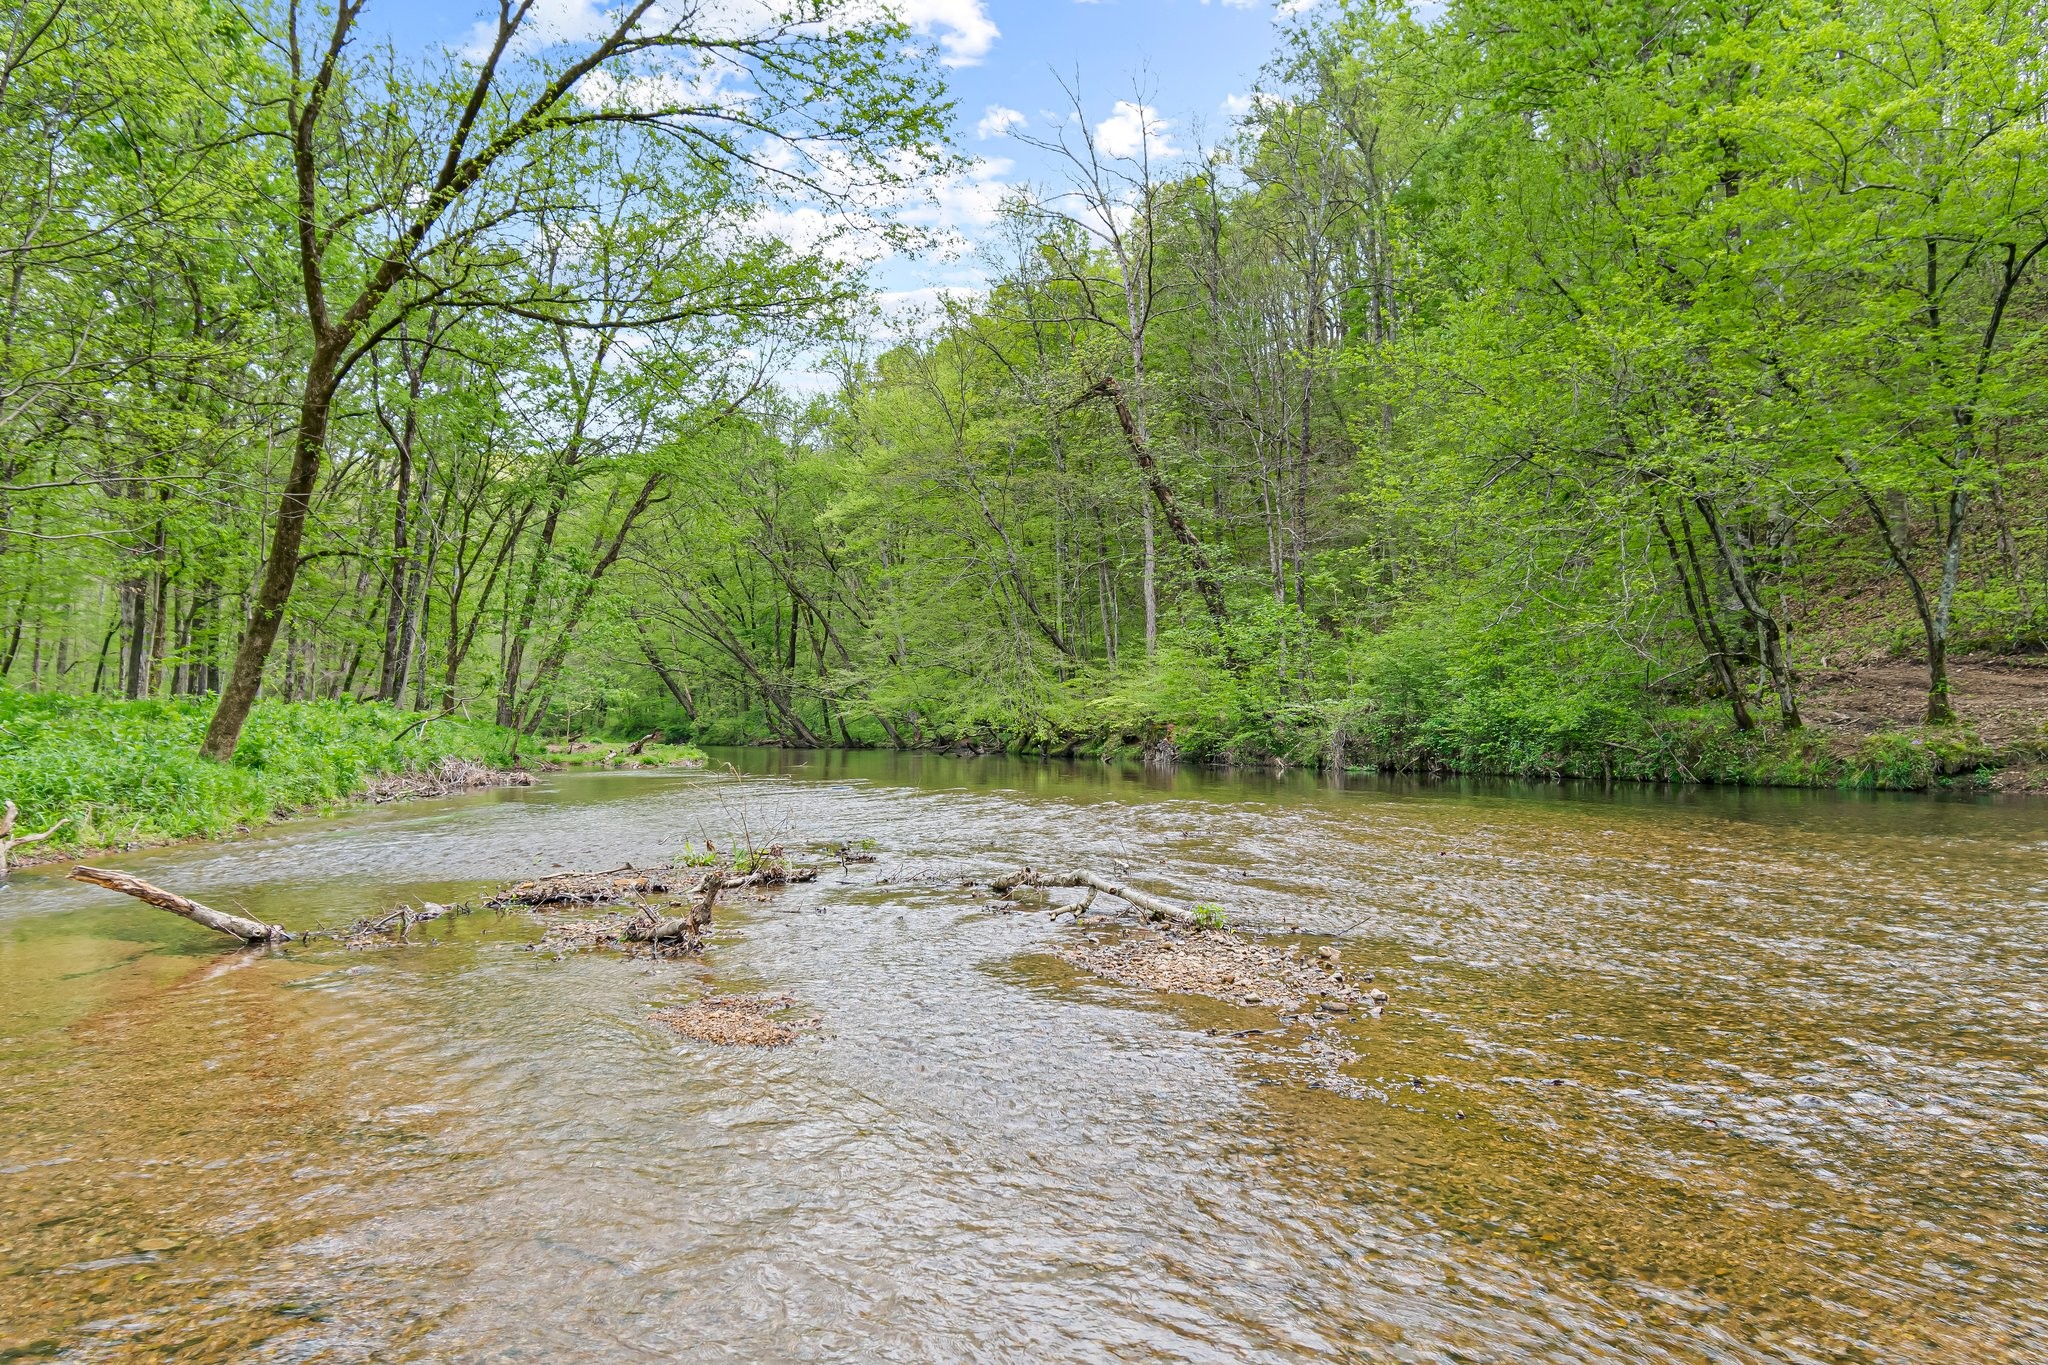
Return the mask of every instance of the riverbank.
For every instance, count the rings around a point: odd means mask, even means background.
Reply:
[[[204,701],[132,701],[0,691],[0,795],[20,806],[19,832],[33,832],[66,821],[48,841],[18,850],[15,866],[76,856],[87,851],[134,848],[210,838],[359,801],[396,799],[501,782],[511,754],[511,732],[454,716],[426,719],[382,705],[344,701],[258,703],[233,763],[222,766],[199,757],[198,748],[211,708]]]
[[[1285,702],[1255,674],[1235,678],[1205,661],[1166,653],[1151,670],[1125,677],[1084,676],[1033,699],[922,709],[915,748],[960,754],[1006,753],[1227,768],[1333,768],[1414,775],[1627,781],[1666,784],[1908,791],[2048,791],[2048,664],[2027,658],[1967,658],[1951,665],[1956,725],[1918,724],[1925,703],[1925,670],[1913,663],[1885,660],[1820,669],[1802,681],[1802,728],[1786,730],[1762,702],[1752,706],[1756,727],[1738,731],[1723,701],[1662,701],[1626,680],[1592,672],[1566,679],[1526,669],[1371,671],[1347,691]],[[759,715],[716,720],[699,735],[715,743],[784,743]],[[854,722],[851,730],[870,747],[884,747],[880,730]]]

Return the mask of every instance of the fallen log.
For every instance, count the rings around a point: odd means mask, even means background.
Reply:
[[[9,855],[15,846],[40,842],[49,838],[68,821],[69,817],[62,817],[47,829],[39,833],[15,836],[14,831],[18,814],[16,803],[10,799],[4,802],[4,807],[0,807],[0,877],[6,876],[9,869]]]
[[[287,942],[294,936],[285,928],[214,910],[202,904],[121,872],[79,865],[68,874],[68,879],[89,883],[130,896],[247,943]]]
[[[1164,920],[1186,927],[1199,927],[1200,922],[1193,912],[1170,901],[1085,869],[1057,872],[1035,870],[1028,867],[990,882],[991,889],[1004,895],[1021,886],[1053,888],[1084,888],[1121,899],[1138,910],[1149,920]]]
[[[641,756],[648,744],[658,738],[660,731],[647,734],[632,744],[625,751],[626,756],[634,757]]]

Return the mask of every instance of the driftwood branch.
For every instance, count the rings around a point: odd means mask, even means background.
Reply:
[[[15,836],[14,831],[18,815],[18,809],[15,802],[8,799],[0,809],[0,876],[5,876],[9,869],[9,855],[15,846],[43,841],[51,836],[68,821],[69,817],[61,818],[48,828],[39,833]]]
[[[624,936],[635,942],[658,942],[700,937],[711,927],[713,907],[721,891],[759,886],[815,881],[817,873],[813,868],[780,869],[773,868],[737,876],[715,869],[709,872],[696,884],[688,910],[683,916],[661,918],[650,915],[629,925]]]
[[[648,744],[658,738],[660,731],[647,734],[632,744],[625,750],[625,755],[631,757],[641,756]]]
[[[80,865],[71,870],[69,879],[85,882],[127,895],[248,943],[283,942],[294,936],[286,929],[239,916],[223,913],[124,873]]]
[[[1020,886],[1086,888],[1093,894],[1098,892],[1121,899],[1138,910],[1149,920],[1163,920],[1189,927],[1197,926],[1199,922],[1193,912],[1173,902],[1085,869],[1057,872],[1025,868],[992,881],[990,888],[1004,895]]]
[[[669,940],[696,940],[711,926],[712,909],[718,894],[729,882],[719,870],[713,870],[700,880],[687,912],[681,917],[639,919],[627,927],[625,938],[634,941],[658,943]]]

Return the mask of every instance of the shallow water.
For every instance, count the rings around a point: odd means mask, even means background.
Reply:
[[[530,951],[536,921],[484,912],[426,926],[439,942],[379,952],[224,953],[217,937],[129,901],[29,870],[0,889],[0,1360],[564,1361],[2033,1360],[2048,1358],[2047,827],[2040,804],[1814,794],[1390,785],[891,754],[731,754],[751,775],[559,775],[541,785],[286,826],[243,841],[107,860],[215,904],[297,926],[339,923],[407,899],[454,900],[535,871],[647,861],[707,837],[808,846],[871,838],[880,861],[729,906],[704,959],[660,964]],[[1126,866],[1161,890],[1228,905],[1235,921],[1331,936],[1393,996],[1387,1016],[1341,1026],[1355,1058],[1335,1073],[1290,1035],[1217,1036],[1274,1023],[1257,1010],[1160,997],[1085,977],[1051,955],[1078,932],[1045,916],[993,913],[958,881],[1022,862]],[[728,1051],[677,1040],[645,1016],[709,990],[790,992],[822,1027],[796,1048]]]

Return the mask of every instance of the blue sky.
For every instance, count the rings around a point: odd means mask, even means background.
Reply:
[[[957,104],[957,147],[978,162],[969,176],[941,190],[941,203],[912,216],[973,239],[1007,186],[1023,181],[1045,181],[1053,171],[1040,154],[1005,133],[1013,126],[1042,135],[1071,110],[1061,80],[1080,90],[1088,118],[1111,148],[1129,143],[1141,123],[1135,106],[1145,104],[1157,144],[1180,150],[1222,137],[1230,125],[1232,102],[1242,102],[1275,47],[1283,20],[1273,0],[888,0],[944,55]],[[484,7],[472,0],[370,0],[363,26],[411,52],[465,44]],[[876,284],[898,297],[916,297],[935,289],[970,287],[980,280],[972,261],[956,258],[889,259],[876,266]],[[605,5],[604,0],[539,0],[540,16],[573,26]]]
[[[1131,142],[1141,123],[1134,106],[1146,105],[1157,142],[1176,150],[1222,138],[1271,53],[1281,28],[1273,0],[906,0],[901,11],[929,30],[950,58],[962,151],[983,160],[977,183],[989,190],[1020,180],[1044,180],[1056,173],[1040,154],[1003,133],[1013,123],[1026,133],[1047,134],[1056,120],[1073,116],[1063,82],[1079,91],[1087,116],[1111,151]],[[883,287],[909,294],[979,282],[971,262],[927,259],[886,263],[877,274]],[[964,212],[947,223],[973,235]]]

